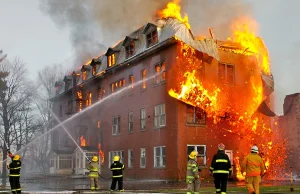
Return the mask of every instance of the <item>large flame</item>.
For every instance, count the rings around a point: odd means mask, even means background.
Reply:
[[[80,146],[86,146],[86,140],[83,135],[82,137],[81,135],[80,140]]]
[[[104,153],[101,147],[101,145],[102,144],[98,143],[98,152],[101,157],[101,164],[104,164]]]

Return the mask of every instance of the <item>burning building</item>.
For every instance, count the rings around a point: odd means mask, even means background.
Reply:
[[[56,96],[52,98],[54,105],[53,109],[62,121],[67,120],[65,124],[72,136],[90,157],[94,154],[100,155],[102,166],[101,171],[104,176],[110,176],[109,168],[115,155],[119,155],[122,161],[127,167],[126,178],[135,179],[173,179],[180,180],[185,179],[187,156],[193,150],[197,150],[204,170],[202,172],[203,178],[209,174],[207,168],[217,148],[217,144],[221,142],[226,145],[226,151],[235,167],[234,174],[241,177],[238,166],[239,159],[249,152],[251,146],[257,143],[264,152],[269,165],[273,165],[272,147],[272,133],[269,116],[275,115],[268,107],[270,102],[268,96],[273,90],[273,80],[270,70],[266,48],[261,39],[254,36],[246,36],[252,38],[245,41],[245,34],[235,34],[232,40],[219,41],[214,38],[212,32],[210,38],[195,38],[186,18],[170,16],[164,11],[160,13],[161,19],[154,23],[149,23],[130,34],[114,46],[108,49],[105,54],[90,61],[60,81],[56,85]],[[58,130],[52,133],[53,156],[51,160],[52,173],[69,173],[73,172],[80,174],[84,173],[85,161],[83,155],[63,130]]]

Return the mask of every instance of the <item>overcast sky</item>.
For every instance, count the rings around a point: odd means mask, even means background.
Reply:
[[[32,79],[36,77],[37,72],[45,66],[58,63],[67,65],[71,62],[73,51],[69,38],[69,33],[68,29],[59,29],[48,16],[42,13],[39,7],[39,0],[20,1],[16,0],[0,0],[0,17],[1,21],[0,34],[0,49],[4,50],[10,58],[18,56],[23,59],[26,63]],[[264,40],[269,50],[272,64],[272,70],[275,80],[275,101],[277,114],[282,114],[282,105],[285,95],[300,91],[300,67],[298,63],[297,56],[300,48],[300,26],[297,18],[300,18],[300,12],[298,9],[300,5],[300,1],[296,0],[261,0],[253,1],[247,0],[254,6],[254,17],[259,24],[259,34]],[[120,39],[116,37],[116,41]]]

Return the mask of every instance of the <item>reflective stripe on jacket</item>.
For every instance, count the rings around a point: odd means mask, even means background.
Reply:
[[[99,167],[99,166],[98,162],[91,162],[87,167],[87,168],[90,172],[88,176],[91,177],[95,177],[95,178],[99,177],[98,171]]]
[[[186,181],[189,182],[193,181],[195,180],[194,176],[198,176],[199,179],[198,166],[198,165],[196,161],[191,159],[190,158],[187,164],[187,168]]]
[[[226,155],[224,150],[218,150],[217,154],[215,154],[212,160],[210,170],[211,172],[216,173],[228,174],[232,172],[231,164],[230,160],[227,154]]]
[[[113,175],[112,178],[116,178],[123,177],[123,171],[125,168],[124,164],[123,164],[119,162],[114,162],[111,166],[111,168],[110,166]]]
[[[265,169],[263,159],[256,153],[250,153],[250,154],[246,156],[242,162],[241,168],[242,170],[242,172],[245,172],[246,170],[246,176],[261,176],[263,173]]]
[[[13,160],[9,165],[8,167],[9,171],[9,175],[7,176],[20,177],[21,163],[21,161],[19,160]]]

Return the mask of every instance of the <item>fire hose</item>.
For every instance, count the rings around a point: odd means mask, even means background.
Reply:
[[[112,178],[107,178],[103,177],[98,171],[98,175],[103,179],[106,180],[110,180]],[[92,161],[86,156],[85,156],[87,160],[91,163]]]

